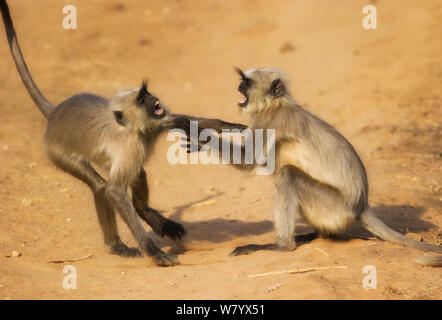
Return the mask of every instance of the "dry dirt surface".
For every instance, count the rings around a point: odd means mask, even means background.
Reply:
[[[282,67],[292,76],[291,89],[297,101],[310,111],[334,125],[355,147],[367,168],[370,186],[370,203],[388,225],[412,238],[436,244],[441,244],[442,208],[441,176],[442,164],[441,124],[442,42],[442,4],[440,0],[410,1],[309,0],[167,1],[76,1],[78,30],[64,30],[62,8],[70,1],[42,0],[9,0],[10,7],[24,55],[39,87],[54,104],[76,93],[87,91],[109,97],[117,90],[138,86],[144,77],[150,80],[152,90],[175,112],[241,122],[248,121],[238,112],[238,78],[232,67],[251,68],[269,66]],[[0,31],[0,109],[0,299],[440,299],[442,295],[442,269],[421,267],[412,261],[423,253],[374,239],[344,238],[340,240],[321,239],[302,245],[293,252],[258,252],[247,256],[229,257],[229,252],[239,245],[271,242],[273,238],[273,177],[245,174],[225,165],[170,165],[165,157],[170,143],[163,134],[146,166],[149,179],[152,206],[164,211],[164,215],[182,223],[188,231],[186,243],[189,250],[179,257],[181,266],[158,268],[149,258],[127,259],[109,254],[102,240],[91,193],[85,185],[54,167],[43,154],[42,145],[45,121],[24,89],[11,58],[2,26]],[[362,7],[369,3],[377,6],[378,30],[364,30]],[[346,265],[346,269],[322,269],[300,274],[281,274],[251,278],[250,274],[296,269]],[[77,270],[77,290],[65,290],[62,285],[64,265],[74,265]],[[366,290],[362,285],[365,265],[374,265],[377,271],[377,290]],[[126,226],[118,220],[122,239],[134,247],[135,243]],[[76,262],[50,263],[51,259],[79,258],[94,255]],[[369,233],[357,228],[350,233],[370,237]],[[166,246],[159,237],[154,239],[159,245]]]

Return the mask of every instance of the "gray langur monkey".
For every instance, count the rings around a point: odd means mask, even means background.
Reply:
[[[120,239],[117,229],[115,210],[119,213],[142,249],[158,266],[168,266],[179,264],[174,254],[164,252],[154,244],[142,226],[140,218],[150,225],[155,233],[161,236],[167,236],[179,249],[183,249],[181,238],[186,232],[181,225],[160,215],[156,210],[148,206],[148,189],[146,173],[143,166],[151,152],[158,135],[166,129],[180,128],[189,132],[189,119],[198,120],[207,126],[219,128],[237,126],[220,120],[196,118],[183,115],[170,114],[160,102],[158,98],[149,92],[145,80],[139,88],[120,92],[110,99],[90,94],[75,95],[55,107],[46,99],[35,84],[23,58],[16,36],[7,4],[5,0],[0,0],[0,7],[11,52],[18,71],[27,90],[35,103],[48,121],[44,144],[47,155],[56,166],[87,184],[93,192],[98,219],[104,236],[104,241],[111,253],[127,257],[141,256],[141,252],[136,248],[129,248]],[[95,170],[94,165],[109,174],[108,182]],[[129,186],[132,191],[132,200],[126,192]]]
[[[381,239],[420,250],[442,253],[442,247],[413,240],[391,229],[378,219],[368,204],[368,185],[365,168],[352,145],[332,126],[300,107],[293,98],[287,88],[288,78],[282,70],[274,68],[262,68],[243,72],[237,68],[241,81],[238,89],[241,95],[239,106],[243,113],[250,117],[249,127],[253,130],[258,129],[275,129],[275,175],[276,198],[275,219],[276,243],[260,245],[254,244],[237,247],[231,255],[243,255],[259,250],[294,250],[298,241],[313,239],[318,235],[325,236],[337,235],[359,221],[368,230]],[[317,233],[297,236],[295,232],[295,219],[301,216],[315,229]],[[252,170],[256,163],[249,164],[245,163],[244,143],[241,147],[241,163],[232,164],[241,170]],[[434,266],[442,264],[442,256],[421,257],[419,263]],[[223,143],[220,136],[219,146]],[[231,155],[230,164],[234,163]]]

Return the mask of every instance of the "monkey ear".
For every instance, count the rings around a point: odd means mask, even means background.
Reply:
[[[124,118],[123,117],[123,113],[120,111],[115,111],[113,112],[117,123],[121,126],[126,126],[127,124]]]
[[[241,69],[237,67],[234,68],[236,72],[240,75],[241,79],[243,80],[247,79],[245,75]]]
[[[285,94],[285,86],[281,79],[277,79],[273,81],[270,88],[270,94],[274,97],[279,97]]]
[[[143,79],[142,82],[142,84],[140,88],[140,91],[145,91],[147,92],[148,81],[145,79]]]
[[[143,80],[139,91],[136,99],[138,104],[140,105],[144,104],[145,96],[149,94],[147,90],[147,80]]]

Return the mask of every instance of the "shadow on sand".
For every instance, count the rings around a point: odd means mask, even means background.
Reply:
[[[218,218],[204,221],[192,222],[187,222],[182,220],[183,212],[190,207],[217,197],[224,193],[218,193],[181,206],[175,207],[173,213],[168,217],[184,225],[187,231],[187,239],[192,240],[201,240],[219,243],[243,236],[267,234],[266,233],[273,231],[273,221],[269,220],[265,220],[257,222],[250,222],[232,219],[228,219]],[[373,208],[379,218],[388,226],[401,234],[405,234],[409,232],[418,233],[427,231],[438,226],[419,218],[427,210],[421,206],[414,207],[409,205],[386,205],[380,204]],[[347,241],[356,238],[369,239],[374,237],[370,232],[366,230],[358,223],[341,234],[332,238],[337,241]],[[304,223],[297,223],[297,234],[305,234],[314,231],[313,229]]]

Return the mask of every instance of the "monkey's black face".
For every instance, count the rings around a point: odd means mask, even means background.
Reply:
[[[145,108],[150,117],[158,119],[162,118],[166,115],[166,111],[164,107],[160,104],[159,99],[150,93],[147,89],[147,84],[144,80],[137,97],[137,105],[141,108]]]
[[[236,69],[237,73],[241,76],[241,82],[238,88],[238,90],[240,93],[240,98],[238,104],[241,108],[243,108],[247,106],[249,99],[248,90],[252,87],[253,83],[252,79],[246,77],[244,73],[239,69]]]

